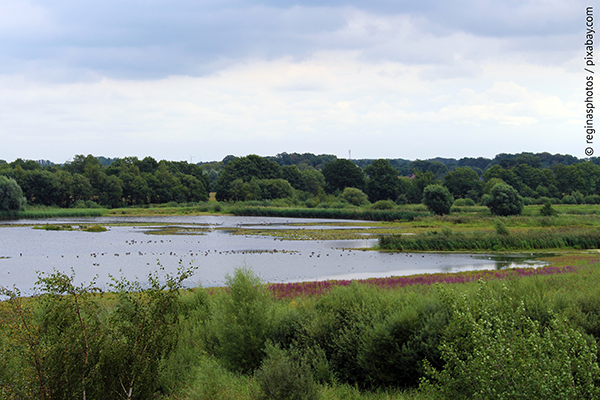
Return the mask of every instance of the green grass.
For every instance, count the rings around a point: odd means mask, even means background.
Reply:
[[[417,212],[409,210],[383,210],[361,209],[339,209],[317,208],[283,208],[261,207],[240,207],[231,209],[228,211],[234,215],[247,216],[280,217],[297,218],[343,219],[360,220],[385,221],[411,221],[418,217],[429,214],[425,212]]]
[[[508,234],[499,234],[495,232],[472,232],[468,233],[445,231],[440,232],[436,230],[414,235],[400,235],[382,236],[379,240],[379,248],[386,250],[407,251],[508,251],[570,249],[583,250],[600,248],[600,230],[596,228],[557,228],[553,229],[540,229],[512,232]]]
[[[32,219],[53,218],[98,217],[106,215],[108,210],[104,209],[72,209],[50,208],[32,208],[24,211],[12,212],[0,212],[0,219],[13,219],[17,218],[22,219]]]

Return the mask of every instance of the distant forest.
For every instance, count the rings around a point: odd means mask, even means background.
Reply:
[[[0,159],[0,175],[15,181],[21,189],[28,205],[37,205],[67,207],[115,207],[170,203],[190,204],[208,201],[210,192],[216,192],[217,201],[234,201],[267,200],[285,198],[294,199],[296,205],[315,206],[327,196],[354,203],[352,196],[341,197],[347,187],[359,190],[369,202],[390,200],[400,204],[421,202],[424,188],[432,184],[441,184],[447,187],[456,199],[468,199],[477,204],[495,183],[503,182],[511,186],[529,203],[551,202],[600,204],[600,158],[580,159],[570,155],[542,153],[499,154],[493,158],[436,158],[425,160],[387,159],[338,159],[335,155],[303,153],[282,153],[271,157],[251,155],[243,157],[227,156],[221,161],[190,163],[183,161],[158,161],[150,156],[140,160],[136,157],[112,158],[78,155],[65,164],[55,164],[46,160],[35,161],[18,159],[9,163]]]

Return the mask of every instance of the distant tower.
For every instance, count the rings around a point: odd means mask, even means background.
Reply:
[[[349,150],[349,160],[351,160],[351,150]]]

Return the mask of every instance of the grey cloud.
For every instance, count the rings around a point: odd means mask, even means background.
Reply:
[[[241,59],[251,57],[269,59],[285,56],[303,59],[320,50],[359,50],[364,59],[389,59],[412,63],[447,63],[460,48],[448,48],[448,38],[457,33],[511,40],[505,51],[511,51],[511,45],[524,52],[535,52],[540,47],[550,50],[551,45],[544,36],[551,34],[560,41],[564,34],[572,34],[582,29],[581,16],[585,8],[582,2],[494,1],[386,1],[331,0],[327,2],[308,0],[297,2],[265,1],[147,1],[85,0],[62,2],[46,0],[33,3],[40,12],[34,28],[28,23],[0,32],[0,73],[16,73],[46,71],[46,76],[89,77],[105,75],[117,78],[149,79],[174,75],[198,75],[208,73]],[[368,22],[354,32],[348,24],[359,15],[403,22],[401,18],[410,16],[404,31],[402,26],[381,27]],[[484,50],[467,47],[462,50],[475,56]]]

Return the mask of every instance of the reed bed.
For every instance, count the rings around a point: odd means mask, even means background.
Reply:
[[[39,219],[46,218],[69,217],[99,217],[104,215],[108,211],[105,209],[70,209],[49,208],[45,209],[36,209],[21,211],[8,211],[0,212],[0,219]]]
[[[238,216],[286,217],[291,218],[308,218],[331,219],[367,220],[374,221],[411,221],[418,217],[423,217],[430,214],[426,212],[419,212],[403,210],[367,210],[345,209],[318,209],[310,208],[300,209],[284,208],[262,207],[242,207],[238,208],[232,208],[229,212]]]
[[[412,236],[402,235],[380,236],[379,241],[379,248],[387,250],[408,251],[495,251],[520,250],[564,249],[568,248],[582,250],[600,248],[600,230],[587,228],[555,228],[553,229],[543,229],[513,232],[507,235],[490,232],[473,232],[463,233],[459,232],[448,234],[432,231]]]

